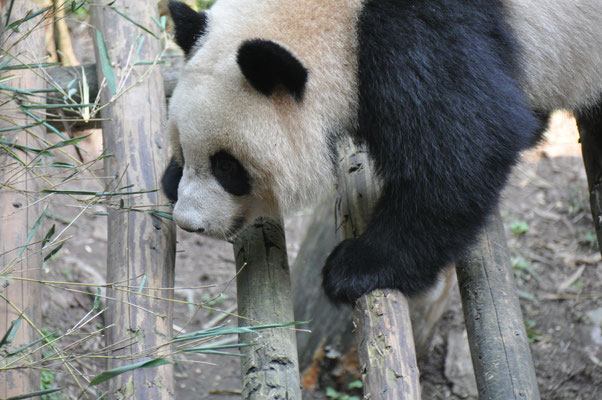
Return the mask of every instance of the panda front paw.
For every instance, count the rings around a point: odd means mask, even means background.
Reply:
[[[383,280],[386,275],[383,270],[382,255],[378,254],[377,250],[365,243],[360,239],[345,239],[332,252],[327,259],[323,271],[323,289],[332,302],[339,304],[343,303],[352,304],[361,296],[377,288],[388,286]]]

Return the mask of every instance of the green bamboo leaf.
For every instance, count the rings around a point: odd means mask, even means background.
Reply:
[[[141,29],[145,31],[154,37],[154,38],[159,39],[153,32],[139,23],[135,21],[131,18],[114,7],[108,7],[111,9],[115,12],[121,16]]]
[[[148,275],[144,274],[142,281],[139,287],[138,293],[142,293],[143,290],[146,283],[147,277],[147,276]]]
[[[20,249],[18,253],[18,257],[21,257],[26,248],[29,244],[35,233],[38,229],[41,223],[41,222],[45,215],[47,210],[45,209],[41,214],[34,224],[29,234],[28,235],[24,244]]]
[[[67,103],[63,104],[31,104],[21,105],[21,108],[28,109],[54,109],[75,108],[82,108],[91,107],[95,105],[93,104],[72,104]]]
[[[8,85],[0,84],[0,89],[5,90],[12,91],[16,93],[24,94],[33,95],[33,92],[24,89],[13,87]]]
[[[62,141],[55,144],[45,149],[45,151],[46,151],[67,146],[75,144],[89,137],[92,134],[87,134],[89,135],[85,135],[78,137]]]
[[[54,157],[54,154],[51,153],[41,149],[38,149],[26,146],[11,142],[3,140],[0,140],[0,145],[4,145],[8,147],[15,148],[20,150],[33,152],[37,154],[40,154],[51,157]]]
[[[100,286],[97,290],[94,301],[93,308],[95,310],[97,310],[99,308],[101,299],[100,297],[101,293],[101,289]]]
[[[169,220],[173,221],[173,215],[162,211],[154,210],[150,209],[152,210],[148,210],[148,213],[155,216]]]
[[[22,320],[22,314],[20,314],[18,318],[14,321],[12,321],[10,326],[5,334],[0,341],[0,347],[4,346],[3,345],[12,343],[15,337]]]
[[[64,390],[61,388],[52,388],[50,389],[46,389],[37,391],[26,394],[15,396],[9,398],[6,400],[17,400],[30,398],[49,394],[58,392]]]
[[[55,224],[52,225],[52,226],[45,236],[42,242],[42,247],[41,245],[42,249],[46,243],[48,243],[54,234],[55,232]]]
[[[15,152],[14,152],[8,147],[1,143],[0,144],[0,148],[7,152],[9,155],[9,156],[13,158],[22,165],[24,166],[27,164],[19,158]]]
[[[96,38],[101,67],[109,89],[114,96],[116,93],[116,83],[114,70],[111,64],[110,60],[104,39],[102,33],[98,30],[95,32],[97,33]]]
[[[79,190],[65,190],[49,189],[45,189],[40,192],[43,193],[55,194],[76,195],[89,195],[97,197],[102,197],[123,196],[130,195],[143,194],[156,192],[159,190],[157,189],[143,191],[125,192],[99,192]]]
[[[28,11],[28,12],[25,17],[19,20],[15,21],[9,25],[5,27],[5,30],[14,29],[18,27],[21,24],[29,20],[34,18],[43,13],[54,7],[52,5],[32,13],[32,10]],[[12,5],[11,3],[11,7],[12,9]]]
[[[42,337],[37,339],[32,342],[17,349],[7,354],[8,356],[12,356],[22,352],[35,345],[53,336],[59,332],[59,330],[56,330],[55,332],[49,333]]]
[[[20,109],[27,115],[31,117],[36,121],[44,126],[56,134],[64,140],[68,140],[69,138],[59,131],[54,127],[50,125],[45,121],[39,118],[35,115],[27,110],[23,108]]]
[[[43,262],[44,263],[47,261],[54,255],[63,247],[64,243],[62,243],[55,248],[48,254],[44,257]]]
[[[150,360],[132,364],[110,370],[101,373],[95,377],[90,381],[90,386],[94,386],[106,381],[126,372],[141,368],[150,368],[172,363],[172,362],[166,359],[162,358],[157,358]]]
[[[48,167],[65,168],[77,168],[77,166],[73,164],[64,162],[54,162],[50,164],[49,163]]]
[[[9,5],[7,14],[5,24],[6,27],[9,23],[12,12],[12,10],[14,3],[15,0],[11,0],[10,4]]]
[[[38,122],[34,123],[25,125],[15,126],[7,128],[2,128],[0,129],[0,133],[5,132],[22,130],[37,126],[41,124],[43,124],[43,122]]]
[[[208,329],[193,332],[173,338],[171,342],[177,342],[195,340],[203,338],[213,337],[227,335],[245,333],[252,333],[256,331],[267,329],[284,327],[308,323],[306,322],[289,322],[291,323],[273,324],[268,324],[252,326],[238,327],[227,327],[223,325]]]
[[[13,65],[9,66],[0,64],[0,70],[12,70],[27,69],[44,68],[49,67],[60,66],[61,64],[57,62],[55,63],[37,63],[27,64]]]

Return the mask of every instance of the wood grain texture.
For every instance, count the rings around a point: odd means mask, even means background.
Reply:
[[[411,327],[407,300],[398,290],[375,290],[359,299],[355,309],[354,320],[357,327],[358,349],[365,397],[376,400],[411,399],[421,399],[421,392],[418,368],[416,364],[414,340],[411,332],[407,332]]]
[[[356,323],[360,368],[364,385],[364,396],[370,399],[405,400],[421,398],[418,372],[412,331],[407,300],[399,291],[387,290],[376,290],[360,298],[355,305],[354,316]],[[378,197],[379,183],[373,180],[375,174],[366,152],[357,148],[350,143],[344,143],[339,149],[339,197],[335,210],[342,238],[354,238],[360,235],[366,228],[371,211]]]
[[[480,399],[487,400],[507,399],[524,400],[539,400],[539,393],[517,293],[513,279],[513,273],[501,219],[497,210],[490,218],[487,226],[479,242],[456,267],[472,359]]]
[[[158,66],[139,83],[102,110],[101,116],[108,119],[102,123],[104,145],[111,157],[105,159],[105,173],[111,179],[107,189],[112,190],[131,185],[130,191],[158,189],[161,176],[168,161],[168,141],[163,132],[166,118],[165,96],[160,70]],[[122,207],[109,209],[107,276],[108,282],[128,282],[136,293],[146,274],[144,294],[173,299],[173,289],[154,290],[149,288],[172,288],[174,280],[175,226],[171,221],[145,213],[128,211],[131,206],[152,204],[154,209],[166,211],[167,200],[160,191],[134,196],[124,196]],[[172,335],[172,302],[111,289],[106,294],[121,301],[109,303],[108,323],[116,324],[109,332],[107,345],[125,340],[133,345],[121,347],[110,355],[117,357],[131,356],[135,358],[110,359],[108,367],[112,368],[149,358],[136,356],[165,343]],[[160,42],[108,7],[91,6],[91,24],[102,32],[115,73],[117,82],[124,81],[123,88],[132,85],[147,71],[148,65],[137,66],[129,71],[128,56],[136,53],[139,36],[145,39],[138,56],[139,60],[152,61],[160,52]],[[121,375],[109,381],[109,398],[156,399],[171,399],[175,397],[172,364],[154,368],[145,368]],[[114,7],[157,34],[158,27],[152,20],[152,16],[158,19],[157,4],[154,0],[122,0],[114,3]],[[110,102],[112,95],[106,87],[101,94],[101,103]],[[99,65],[97,75],[102,82],[103,72]],[[95,57],[99,60],[97,47]]]
[[[19,250],[27,241],[27,237],[43,210],[36,193],[40,188],[42,182],[34,175],[33,170],[18,164],[4,149],[0,150],[0,275],[34,279],[39,279],[42,263],[42,256],[39,243],[44,228],[40,227],[30,241],[30,245],[19,256]],[[41,310],[40,287],[37,283],[13,280],[9,281],[1,280],[0,292],[16,307],[11,306],[4,299],[0,299],[0,337],[3,336],[20,314],[15,307],[24,312],[26,316],[38,326],[41,322]],[[4,32],[0,25],[2,49],[23,62],[29,63],[42,62],[45,54],[44,47],[44,28],[34,28],[39,19],[22,24],[17,33],[11,30]],[[0,398],[6,398],[39,390],[40,384],[39,372],[34,369],[17,369],[0,372]],[[21,101],[11,96],[6,90],[0,97],[0,128],[7,128],[34,123],[33,119],[20,112],[19,105],[39,101],[38,97],[22,96]],[[34,71],[22,69],[9,71],[5,75],[14,75],[6,84],[23,89],[38,89],[46,87],[46,83]],[[9,140],[21,145],[39,148],[48,147],[33,136],[45,137],[45,128],[34,127],[24,131],[15,131],[5,135],[4,140]],[[41,336],[23,319],[11,347],[16,348],[30,343]],[[40,9],[33,1],[21,0],[13,4],[10,22],[23,18],[29,10]],[[26,163],[33,161],[32,154],[13,149],[19,158]],[[3,1],[0,14],[1,26],[6,20],[9,2]],[[0,357],[0,366],[12,359]],[[19,38],[31,30],[28,36],[16,43]],[[2,55],[0,61],[6,61],[8,56]],[[19,64],[14,59],[10,64]]]
[[[237,295],[240,326],[294,322],[290,278],[284,232],[281,222],[268,219],[258,219],[240,234],[234,245],[237,273]],[[240,342],[256,344],[254,346],[242,348],[242,375],[243,381],[242,398],[254,400],[301,400],[301,393],[295,331],[291,328],[279,328],[261,331],[258,335],[254,333],[240,334]]]

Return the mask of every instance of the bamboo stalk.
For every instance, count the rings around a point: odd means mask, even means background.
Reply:
[[[42,258],[38,246],[23,246],[27,243],[37,243],[44,228],[37,229],[32,237],[27,240],[42,211],[34,195],[25,193],[36,193],[39,189],[40,184],[30,169],[22,167],[23,174],[15,184],[9,181],[14,174],[14,167],[9,166],[14,160],[7,151],[0,149],[0,171],[0,182],[9,186],[0,185],[0,271],[9,276],[35,280],[39,279],[42,263]],[[21,310],[32,323],[40,324],[41,319],[40,285],[34,282],[25,280],[3,280],[0,291],[7,300],[0,300],[0,337],[4,336],[13,321],[18,320]],[[9,54],[27,62],[31,60],[40,61],[44,56],[44,29],[37,29],[15,46],[11,47],[14,42],[31,29],[37,21],[32,20],[20,25],[20,34],[0,28],[3,41],[8,37],[8,41],[3,43],[4,49],[10,49]],[[40,386],[39,373],[34,369],[24,368],[0,372],[0,398],[7,398],[36,391]],[[33,119],[19,111],[20,100],[2,95],[1,102],[9,101],[2,106],[0,128],[6,128],[34,123]],[[45,87],[45,82],[32,71],[24,69],[9,72],[16,77],[10,80],[10,85],[22,89],[37,89]],[[43,137],[45,133],[44,127],[36,126],[28,129],[30,133],[22,130],[10,135],[10,139],[20,145],[36,147],[40,145],[34,136]],[[23,318],[11,345],[15,348],[31,343],[40,336]],[[9,23],[24,17],[27,11],[38,8],[33,1],[21,0],[14,3]],[[0,25],[5,22],[9,2],[1,2]],[[16,150],[18,157],[27,164],[33,159],[30,153]],[[0,366],[12,359],[0,357]],[[33,361],[34,356],[27,356]]]
[[[294,321],[289,271],[284,232],[281,223],[268,219],[259,219],[240,234],[234,245],[237,271],[237,292],[239,319],[240,326],[270,323],[286,323]],[[254,400],[286,399],[301,400],[296,338],[293,329],[281,328],[263,331],[259,337],[252,333],[240,334],[240,342],[256,344],[251,347],[242,348],[242,371],[243,383],[242,398]]]
[[[102,111],[104,145],[111,157],[105,159],[106,175],[112,177],[108,190],[132,185],[131,192],[158,188],[161,175],[168,161],[167,139],[163,133],[166,117],[165,95],[160,71],[158,67],[129,90],[112,95],[110,88],[105,88],[101,95],[101,104],[112,103]],[[109,282],[126,281],[146,294],[145,287],[172,288],[174,282],[175,226],[171,221],[144,213],[126,211],[136,202],[140,204],[155,204],[160,211],[167,202],[161,191],[123,197],[123,210],[109,209],[108,224],[108,245],[107,278]],[[138,23],[150,29],[158,30],[151,16],[159,17],[155,0],[123,0],[113,4],[111,8],[98,5],[91,5],[91,22],[102,34],[118,91],[135,83],[147,72],[148,66],[132,66],[134,53],[139,59],[151,60],[159,55],[161,46],[159,41],[113,10],[134,17]],[[133,362],[144,351],[166,343],[172,334],[172,303],[158,298],[173,298],[173,289],[154,290],[149,297],[109,288],[106,295],[122,301],[109,303],[108,324],[114,324],[107,337],[108,345],[131,339],[134,344],[112,352],[112,356],[130,356],[135,359],[109,359],[109,369]],[[141,368],[121,375],[109,381],[108,398],[171,399],[175,397],[172,365],[163,365],[156,368]],[[96,75],[102,80],[106,71],[99,61]],[[96,59],[101,60],[99,40],[95,40]],[[145,39],[141,47],[137,40],[140,36]],[[152,314],[143,310],[153,310]]]
[[[492,215],[478,244],[456,267],[472,359],[480,399],[530,399],[539,400],[539,393],[527,338],[513,277],[509,254],[499,210]]]

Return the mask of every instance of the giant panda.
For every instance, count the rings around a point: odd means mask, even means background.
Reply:
[[[175,24],[175,40],[188,58],[170,102],[168,128],[174,155],[161,181],[167,195],[175,204],[172,216],[182,229],[230,240],[259,216],[272,217],[298,209],[316,200],[335,181],[336,140],[347,136],[366,146],[383,187],[367,229],[361,236],[341,242],[330,254],[323,269],[323,288],[334,302],[351,303],[374,288],[395,288],[412,297],[435,284],[440,270],[458,260],[474,240],[496,203],[519,153],[538,141],[549,112],[559,107],[582,111],[597,104],[602,95],[602,13],[599,0],[285,0],[218,0],[209,11],[198,13],[179,1],[168,4]]]

